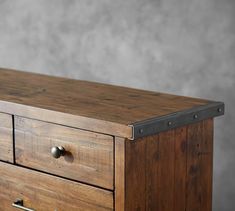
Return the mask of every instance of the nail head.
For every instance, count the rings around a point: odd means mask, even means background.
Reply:
[[[168,123],[168,126],[171,126],[172,124],[172,122],[170,120]]]
[[[145,131],[142,129],[140,129],[139,132],[142,133]]]

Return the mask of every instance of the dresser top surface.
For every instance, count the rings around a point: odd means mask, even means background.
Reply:
[[[211,101],[206,100],[160,93],[104,84],[79,80],[68,79],[64,78],[31,73],[5,69],[0,69],[0,104],[3,102],[8,102],[49,110],[60,112],[68,114],[106,121],[126,125],[130,125],[147,120],[168,115],[198,107],[207,105],[211,103]]]

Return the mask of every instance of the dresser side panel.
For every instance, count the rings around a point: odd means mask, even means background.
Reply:
[[[126,141],[125,146],[125,192],[125,210],[131,211],[134,210],[141,210],[167,211],[171,210],[178,211],[211,211],[212,197],[212,176],[213,142],[213,119],[208,119],[203,121],[150,136],[133,141]]]

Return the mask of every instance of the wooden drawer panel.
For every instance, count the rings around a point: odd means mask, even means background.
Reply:
[[[113,192],[104,190],[64,179],[59,178],[19,167],[14,166],[10,164],[0,163],[0,211],[16,211],[17,209],[12,207],[12,203],[18,198],[23,200],[25,207],[31,208],[37,211],[76,211],[93,210],[97,211],[108,210],[113,210]]]
[[[16,163],[25,166],[76,180],[95,185],[109,189],[113,189],[113,137],[71,128],[20,117],[15,117],[15,135]],[[51,154],[51,148],[54,146],[62,146],[66,150],[66,154],[58,159],[55,159]]]
[[[0,114],[0,160],[11,162],[13,162],[13,137],[12,116],[7,114],[1,113]]]

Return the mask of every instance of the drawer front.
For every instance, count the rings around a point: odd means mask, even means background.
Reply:
[[[97,211],[106,210],[113,210],[113,192],[104,190],[64,179],[59,178],[42,173],[37,172],[8,164],[0,163],[0,211],[15,211],[20,210],[13,207],[12,204],[17,199],[23,200],[23,206],[38,211],[76,211],[93,210]]]
[[[15,153],[16,163],[25,166],[64,177],[91,184],[109,189],[113,189],[113,137],[109,136],[85,131],[62,126],[25,118],[19,117],[15,117]],[[65,150],[65,154],[57,159],[52,156],[51,149],[56,146],[62,146]]]
[[[1,113],[0,114],[0,160],[6,161],[9,162],[13,162],[13,131],[12,120],[12,116],[7,114]]]

